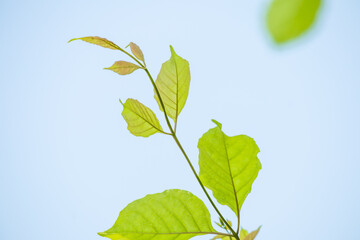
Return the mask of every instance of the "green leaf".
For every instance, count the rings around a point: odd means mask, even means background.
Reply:
[[[240,239],[240,240],[244,240],[245,237],[249,234],[248,231],[242,228],[241,227],[240,235],[239,233]]]
[[[71,42],[75,40],[80,40],[97,45],[102,47],[111,49],[116,50],[120,50],[121,48],[114,43],[104,38],[103,38],[96,36],[91,36],[87,37],[77,38],[72,39],[69,41],[67,42]]]
[[[139,46],[132,42],[131,41],[129,45],[131,50],[131,51],[137,59],[142,60],[140,61],[145,62],[143,53],[140,48]]]
[[[239,234],[240,240],[254,240],[260,230],[261,226],[258,229],[250,233],[248,233],[248,231],[242,228]],[[221,235],[216,235],[216,236],[211,239],[214,240],[219,239],[226,240],[236,239],[233,237]]]
[[[141,67],[137,65],[130,62],[122,61],[117,61],[110,67],[105,69],[114,71],[114,72],[119,74],[122,75],[126,75],[130,74],[136,70],[140,68]]]
[[[219,215],[219,220],[221,225],[225,227],[226,226],[225,223],[221,217]]]
[[[230,230],[223,220],[221,220],[223,219],[219,217],[219,219],[220,223],[216,222],[215,222],[219,227],[224,229],[225,230]],[[232,222],[230,220],[226,220],[230,227],[232,226]]]
[[[127,99],[124,105],[120,100],[123,105],[122,115],[127,123],[128,125],[128,129],[133,135],[138,136],[147,137],[154,134],[158,132],[164,133],[158,119],[151,109],[148,108],[144,105],[138,101],[134,99]]]
[[[232,226],[232,222],[230,220],[226,220],[230,227]],[[226,225],[225,224],[225,229],[228,230],[230,230],[228,226]]]
[[[219,235],[217,235],[210,240],[213,240],[220,239],[225,240],[229,240],[234,239],[234,240],[236,239],[229,236]]]
[[[223,227],[220,223],[216,222],[215,222],[219,227],[225,229],[224,226]]]
[[[118,218],[113,227],[106,231],[98,234],[101,236],[107,237],[113,240],[148,240],[152,239],[161,240],[186,240],[198,235],[211,234],[218,234],[211,225],[210,214],[208,210],[202,201],[191,193],[183,190],[173,189],[160,193],[148,195],[141,199],[135,201],[131,203],[121,211]]]
[[[273,0],[273,1],[268,11],[267,18],[267,25],[270,32],[272,36],[277,43],[283,43],[295,38],[299,36],[305,32],[311,27],[315,20],[319,8],[321,4],[321,0]]]
[[[254,240],[257,235],[259,232],[261,228],[261,225],[257,230],[253,231],[247,235],[246,236],[244,239],[241,239],[241,236],[240,239],[243,240]]]
[[[259,149],[254,140],[246,135],[241,135],[229,137],[222,132],[220,123],[214,121],[218,126],[211,129],[202,136],[199,140],[198,146],[199,150],[199,159],[200,171],[199,176],[204,185],[208,188],[212,190],[214,196],[220,204],[229,206],[235,213],[238,217],[242,205],[247,195],[250,193],[252,184],[256,178],[261,167],[261,164],[257,156]]]
[[[186,102],[188,94],[190,82],[190,70],[188,61],[187,61],[176,54],[172,46],[170,46],[171,52],[171,58],[162,65],[160,72],[155,83],[160,93],[162,99],[165,106],[166,114],[170,117],[176,122],[178,117]],[[155,97],[161,110],[163,111],[162,106],[155,91]]]

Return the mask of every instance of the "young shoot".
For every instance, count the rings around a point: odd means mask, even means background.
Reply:
[[[196,236],[209,235],[211,239],[238,240],[254,240],[261,227],[249,233],[240,227],[240,210],[262,165],[257,156],[260,150],[254,140],[246,135],[228,136],[222,131],[222,125],[213,119],[215,126],[202,135],[198,142],[199,156],[199,174],[195,169],[179,140],[176,133],[178,122],[178,117],[185,105],[188,95],[190,84],[190,70],[188,61],[178,55],[170,45],[171,58],[163,64],[155,81],[147,68],[143,52],[135,43],[129,43],[131,53],[105,38],[95,37],[84,37],[73,39],[69,41],[80,40],[114,50],[119,50],[128,56],[133,62],[121,61],[116,61],[111,67],[105,68],[121,75],[126,75],[138,70],[144,70],[154,89],[154,97],[161,111],[166,122],[167,128],[163,128],[154,112],[137,100],[129,98],[124,102],[120,101],[123,107],[122,115],[126,121],[128,130],[135,136],[148,137],[154,134],[165,134],[174,140],[188,164],[196,179],[211,205],[218,215],[220,221],[217,225],[222,231],[216,230],[212,224],[209,211],[203,201],[188,191],[177,189],[171,189],[160,193],[150,194],[129,204],[120,213],[118,218],[113,226],[99,235],[114,240],[186,240]],[[220,204],[228,206],[234,213],[237,220],[235,226],[224,217],[209,194],[207,189],[211,190],[216,201]]]

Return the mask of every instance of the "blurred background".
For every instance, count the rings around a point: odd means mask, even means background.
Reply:
[[[129,203],[148,194],[174,188],[189,190],[209,204],[177,147],[170,137],[158,134],[147,138],[134,137],[128,131],[121,115],[122,107],[117,99],[136,98],[155,111],[165,129],[165,123],[154,99],[151,85],[143,71],[137,71],[128,76],[120,76],[102,68],[111,66],[116,60],[131,60],[119,52],[78,41],[67,44],[68,40],[75,37],[92,36],[104,37],[124,47],[132,40],[142,48],[150,72],[156,77],[162,63],[170,57],[169,44],[173,45],[177,53],[190,62],[192,77],[188,101],[179,119],[178,132],[180,140],[197,168],[197,142],[203,133],[215,125],[209,120],[214,118],[223,124],[223,131],[229,135],[247,134],[255,139],[261,150],[259,157],[263,166],[250,194],[242,207],[241,223],[244,228],[253,230],[262,225],[258,240],[343,239],[359,239],[360,195],[360,112],[360,46],[360,3],[354,0],[344,1],[327,0],[323,4],[316,23],[304,37],[280,46],[274,43],[266,28],[266,13],[270,1],[225,0],[221,1],[139,1],[81,1],[36,1],[0,1],[0,239],[6,240],[25,239],[29,240],[102,239],[96,233],[110,228],[121,210]],[[235,223],[235,216],[227,207],[221,206],[221,210]],[[216,213],[210,208],[213,220],[217,220]],[[207,235],[198,239],[210,239]]]

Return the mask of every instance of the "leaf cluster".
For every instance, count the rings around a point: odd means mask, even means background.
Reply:
[[[260,228],[250,233],[243,229],[240,230],[240,210],[261,168],[261,164],[257,156],[259,149],[254,140],[246,135],[228,136],[222,131],[222,125],[214,119],[215,127],[210,129],[198,141],[200,173],[197,173],[176,135],[179,115],[184,107],[188,96],[190,84],[190,73],[189,62],[178,55],[170,45],[171,58],[163,64],[155,81],[146,67],[144,55],[140,48],[134,43],[129,43],[131,53],[105,38],[95,37],[84,37],[70,40],[81,40],[113,50],[118,50],[129,56],[135,62],[118,61],[106,69],[122,75],[130,74],[139,69],[144,70],[149,78],[154,88],[154,97],[165,118],[168,130],[164,130],[154,112],[139,101],[131,98],[127,99],[124,103],[120,100],[123,107],[122,115],[126,122],[128,130],[135,136],[148,137],[157,133],[171,136],[179,147],[203,190],[211,204],[218,214],[220,222],[216,224],[225,231],[223,232],[216,231],[212,224],[209,211],[203,201],[188,191],[177,189],[172,189],[159,193],[148,195],[131,203],[121,211],[114,225],[106,231],[99,233],[99,235],[114,240],[186,240],[196,236],[208,234],[215,236],[211,239],[222,239],[253,240],[259,232]],[[228,206],[235,214],[238,222],[235,229],[230,220],[225,220],[205,188],[210,189],[218,203]]]

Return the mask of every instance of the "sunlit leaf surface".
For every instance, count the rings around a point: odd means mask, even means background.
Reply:
[[[100,235],[115,240],[186,240],[198,235],[211,234],[216,234],[216,231],[212,228],[209,212],[203,202],[191,193],[183,190],[173,189],[160,193],[148,195],[141,199],[135,201],[131,203],[121,211],[119,216],[113,227],[106,231],[98,234]]]
[[[127,99],[123,106],[124,108],[122,112],[122,116],[123,116],[128,125],[128,129],[133,135],[138,136],[147,137],[154,134],[158,132],[163,132],[159,121],[153,111],[138,101],[134,99]]]
[[[169,117],[176,121],[178,117],[186,102],[189,90],[190,80],[190,70],[188,61],[187,61],[176,54],[173,48],[170,45],[171,53],[171,58],[162,65],[160,72],[155,83],[160,93],[162,99],[164,103],[166,112]],[[155,98],[157,101],[161,110],[163,111],[158,97],[155,91]]]
[[[257,156],[259,149],[254,140],[246,135],[241,135],[230,137],[224,134],[221,128],[221,124],[213,120],[218,125],[211,129],[202,136],[199,140],[198,146],[199,150],[199,159],[200,171],[199,176],[204,185],[212,191],[214,196],[220,204],[227,205],[238,215],[246,196],[250,193],[252,184],[256,178],[261,167],[261,164]]]
[[[254,240],[259,232],[261,228],[260,226],[257,230],[253,231],[250,233],[246,235],[244,239],[240,239],[243,240]]]
[[[140,68],[141,67],[137,65],[130,62],[122,61],[117,61],[110,67],[104,69],[115,71],[113,72],[115,72],[121,75],[125,75],[130,74],[136,70]]]
[[[129,45],[131,50],[131,51],[137,59],[141,60],[141,61],[145,62],[144,56],[142,51],[141,50],[139,46],[132,42],[131,41]]]
[[[114,43],[104,38],[103,38],[96,36],[88,36],[90,37],[75,38],[70,40],[69,42],[71,42],[75,40],[80,40],[97,45],[102,47],[111,49],[115,50],[119,50],[121,48]]]

